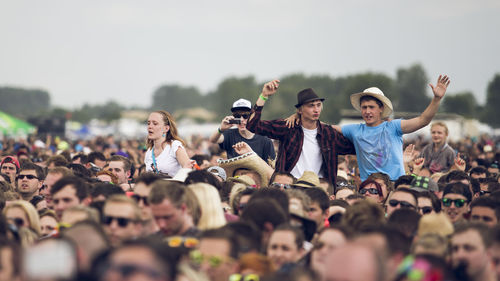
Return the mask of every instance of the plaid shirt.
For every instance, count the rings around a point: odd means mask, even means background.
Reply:
[[[282,119],[267,121],[260,120],[263,107],[254,105],[251,115],[247,123],[247,129],[254,133],[272,138],[280,141],[276,164],[276,171],[282,171],[291,172],[299,159],[303,147],[304,134],[301,126],[297,125],[292,128],[286,127],[286,121]],[[322,154],[323,162],[321,169],[324,175],[332,185],[336,182],[337,168],[337,155],[355,154],[355,149],[353,144],[345,137],[330,126],[321,124],[318,120],[317,140]]]

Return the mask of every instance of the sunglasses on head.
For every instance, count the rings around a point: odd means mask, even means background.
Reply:
[[[18,175],[17,177],[18,181],[19,179],[21,180],[25,178],[29,179],[30,180],[34,179],[38,179],[38,177],[33,175]]]
[[[249,113],[245,113],[241,114],[239,113],[235,113],[234,112],[233,117],[238,118],[248,119],[250,116],[250,114]]]
[[[399,205],[403,208],[409,208],[413,209],[416,207],[411,204],[405,201],[401,201],[394,199],[392,199],[388,202],[391,207],[395,207]]]
[[[452,201],[455,205],[455,207],[460,208],[464,206],[467,201],[464,199],[455,199],[443,198],[442,200],[443,206],[448,207],[450,207],[452,203]]]
[[[366,189],[367,188],[363,188],[359,190],[359,193],[362,195],[366,194],[368,192],[369,194],[378,195],[379,195],[379,191],[378,190],[374,188],[370,188]]]
[[[139,204],[141,200],[143,202],[144,206],[149,206],[148,198],[144,196],[141,196],[137,194],[134,194],[130,197],[135,200],[137,204]]]
[[[433,210],[433,208],[428,206],[424,207],[420,207],[419,210],[424,214],[428,214],[432,212]]]
[[[273,183],[269,186],[271,187],[283,189],[290,189],[292,188],[291,185],[288,184],[276,183],[277,182]]]
[[[170,247],[175,248],[183,246],[186,248],[194,248],[199,244],[199,240],[195,238],[191,237],[187,237],[176,236],[172,237],[169,237],[164,240],[168,245]]]
[[[120,264],[116,265],[110,265],[109,269],[118,273],[123,277],[126,278],[137,273],[141,273],[146,275],[150,278],[154,280],[164,278],[165,274],[158,270],[145,266],[133,264]]]
[[[104,224],[107,225],[111,225],[112,221],[115,220],[117,221],[119,227],[127,227],[130,222],[134,222],[136,221],[129,218],[118,217],[110,216],[104,216],[103,221]]]

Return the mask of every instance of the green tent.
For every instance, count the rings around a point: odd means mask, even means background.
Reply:
[[[0,111],[0,133],[4,135],[13,136],[25,135],[30,134],[35,132],[36,128],[32,125],[22,120],[16,118],[10,115]]]

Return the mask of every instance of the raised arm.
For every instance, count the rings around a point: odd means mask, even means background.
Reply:
[[[271,81],[264,84],[262,91],[257,100],[256,103],[257,106],[263,106],[268,98],[276,93],[279,86],[280,80],[275,79]]]
[[[410,119],[401,121],[401,125],[403,133],[411,133],[429,124],[432,120],[438,110],[441,100],[444,96],[446,92],[447,88],[450,83],[449,77],[445,75],[444,76],[440,75],[437,80],[436,86],[429,84],[432,89],[434,96],[431,102],[421,115],[415,118]]]

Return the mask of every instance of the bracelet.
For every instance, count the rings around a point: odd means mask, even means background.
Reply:
[[[259,97],[261,99],[264,101],[267,101],[268,99],[268,97],[263,96],[262,92]]]
[[[219,126],[218,131],[221,135],[223,133],[221,129],[220,128]]]

